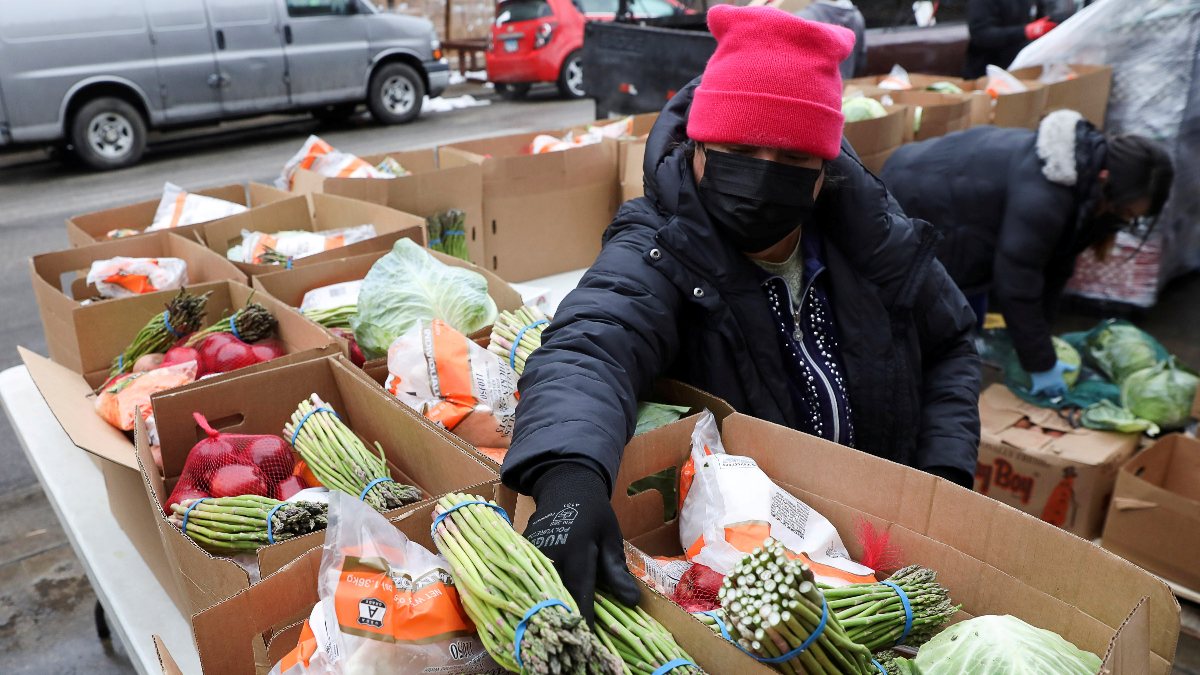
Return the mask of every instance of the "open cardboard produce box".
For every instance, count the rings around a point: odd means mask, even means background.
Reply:
[[[109,241],[107,234],[113,230],[123,228],[143,230],[152,224],[161,198],[74,216],[66,219],[68,241],[73,246],[81,246],[102,241]],[[247,184],[232,184],[196,191],[192,193],[232,202],[253,208],[291,197],[290,193],[262,184],[251,182]],[[198,238],[197,229],[201,224],[176,228],[172,231],[191,238]]]
[[[981,441],[975,479],[975,490],[1089,540],[1100,536],[1120,466],[1134,454],[1141,435],[1100,431],[1072,426],[1054,410],[1029,404],[1018,398],[1003,384],[993,384],[984,391],[980,398]]]
[[[1064,80],[1042,84],[1046,91],[1045,114],[1060,109],[1068,109],[1078,111],[1098,129],[1104,128],[1113,74],[1112,65],[1099,65],[1071,64],[1068,67],[1072,76]],[[1044,66],[1035,66],[1011,71],[1012,75],[1024,81],[1041,82],[1044,70]]]
[[[1200,441],[1181,434],[1171,434],[1163,437],[1125,463],[1119,473],[1101,540],[1104,547],[1181,587],[1192,595],[1200,593],[1200,566],[1196,563],[1200,554]]]
[[[905,129],[905,142],[919,142],[969,128],[972,124],[972,103],[970,95],[943,94],[920,90],[885,91],[878,90],[868,96],[886,103],[889,98],[893,105],[901,105],[905,107],[907,118]],[[918,110],[920,114],[920,124],[917,123]]]
[[[618,162],[619,204],[644,195],[644,172],[643,168],[647,137],[658,117],[659,112],[641,114],[633,116],[633,138],[618,140]],[[599,120],[598,124],[610,123],[614,120]]]
[[[225,258],[229,249],[243,241],[243,230],[271,234],[283,231],[301,231],[318,232],[370,224],[374,225],[377,236],[363,241],[292,260],[291,267],[295,268],[370,252],[390,250],[393,243],[402,238],[410,238],[425,247],[427,240],[424,218],[383,206],[344,197],[318,193],[291,197],[266,206],[201,225],[200,235],[206,246]],[[250,276],[275,272],[285,268],[281,265],[234,262],[235,266]]]
[[[115,298],[82,304],[86,300],[100,297],[96,287],[87,283],[86,278],[92,263],[120,256],[150,258],[175,257],[187,264],[187,287],[210,282],[231,281],[246,283],[248,278],[230,262],[196,242],[168,231],[162,231],[143,236],[114,240],[30,257],[30,276],[42,323],[50,357],[59,363],[79,372],[90,373],[99,363],[108,369],[99,359],[112,359],[112,346],[96,340],[96,333],[105,329],[105,322],[122,317],[111,308],[114,303],[120,304],[134,298]],[[162,291],[173,296],[178,291]]]
[[[20,354],[32,378],[55,416],[75,445],[104,459],[137,470],[133,444],[127,433],[111,426],[95,413],[93,392],[107,380],[112,360],[123,351],[149,320],[162,313],[163,307],[178,291],[162,291],[85,307],[87,320],[80,335],[81,367],[69,367],[22,348]],[[195,294],[211,293],[207,304],[205,326],[209,326],[245,305],[251,298],[266,307],[278,322],[275,336],[285,348],[287,356],[258,366],[275,365],[314,358],[336,352],[337,348],[328,332],[284,304],[232,280],[189,286],[188,291]],[[47,340],[54,339],[48,329]]]
[[[410,175],[394,178],[364,178],[326,177],[308,169],[300,168],[294,173],[292,190],[296,193],[322,193],[350,198],[381,205],[425,218],[450,209],[465,211],[466,243],[471,260],[482,263],[484,259],[483,203],[482,170],[480,164],[459,155],[448,155],[439,162],[437,150],[428,149],[383,153],[361,157],[365,162],[376,166],[389,156],[409,171]]]
[[[845,92],[860,90],[867,96],[878,98],[884,94],[911,93],[937,93],[926,88],[938,83],[950,83],[960,88],[964,94],[941,94],[947,96],[960,97],[969,102],[970,110],[969,126],[989,125],[1035,129],[1041,117],[1047,110],[1048,91],[1045,86],[1031,78],[1016,75],[1029,90],[1005,94],[993,99],[986,92],[988,79],[984,77],[973,80],[943,76],[909,73],[912,90],[890,90],[881,88],[877,85],[888,76],[884,75],[856,78],[845,81]],[[911,105],[921,105],[900,100],[907,97],[893,96],[894,101]],[[921,137],[919,133],[917,140],[923,140],[940,134]]]
[[[338,283],[363,279],[375,263],[390,251],[378,251],[336,260],[330,260],[292,269],[255,276],[253,283],[255,288],[298,310],[306,293],[311,290]],[[500,311],[515,310],[522,306],[522,296],[501,278],[487,270],[452,256],[426,249],[427,253],[444,264],[473,271],[483,276],[488,282],[488,293]],[[348,354],[348,341],[330,334],[330,339],[335,341]],[[473,338],[485,337],[491,332],[489,327],[472,334]],[[386,359],[375,359],[377,363],[386,370]]]
[[[145,434],[137,433],[137,451],[149,508],[158,523],[162,543],[190,615],[248,588],[255,579],[233,560],[206,552],[168,520],[163,505],[183,470],[188,453],[196,442],[206,436],[191,417],[195,411],[204,415],[213,427],[224,433],[281,435],[298,404],[316,392],[371,449],[379,441],[395,481],[421,488],[423,500],[385,513],[392,518],[428,505],[433,498],[452,491],[491,491],[497,474],[469,453],[463,444],[386,394],[343,357],[333,356],[241,375],[235,372],[154,396],[153,403],[162,447],[163,473],[157,471]],[[316,532],[260,548],[255,556],[261,576],[266,577],[307,550],[322,545],[325,532]]]
[[[859,156],[860,161],[872,173],[879,174],[890,155],[905,142],[906,134],[912,129],[906,107],[902,106],[884,106],[888,113],[884,117],[853,122],[847,122],[844,127],[844,137]]]
[[[774,482],[826,517],[839,530],[852,557],[862,556],[861,546],[851,537],[859,518],[888,531],[905,564],[919,564],[935,570],[954,601],[963,605],[962,618],[987,614],[1011,614],[1059,635],[1105,660],[1101,673],[1169,674],[1180,629],[1179,606],[1167,585],[1129,562],[1079,538],[1004,505],[930,475],[796,431],[734,413],[720,424],[726,452],[753,458]],[[614,490],[613,506],[627,541],[653,557],[681,555],[677,518],[664,523],[663,496],[648,490],[628,497],[628,486],[637,480],[670,468],[681,469],[688,456],[695,417],[634,438],[625,449]],[[776,672],[735,650],[722,650],[717,667],[702,663],[713,673]],[[707,644],[681,628],[668,624],[684,648],[699,659]],[[533,509],[532,499],[521,497],[513,519],[521,531]],[[516,497],[502,488],[503,505]]]
[[[532,141],[537,135],[546,134],[561,137],[568,129],[494,137],[439,147],[440,164],[466,159],[483,167],[483,193],[484,257],[476,263],[509,281],[519,282],[589,266],[600,251],[601,237],[616,211],[619,189],[617,170],[618,142],[607,139],[600,143],[536,155],[529,154]],[[553,249],[553,255],[546,255],[547,245]]]

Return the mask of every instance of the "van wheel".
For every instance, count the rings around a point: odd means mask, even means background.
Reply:
[[[372,77],[368,97],[368,106],[373,117],[379,122],[385,124],[400,124],[410,122],[416,118],[420,113],[425,95],[425,87],[420,75],[411,67],[403,63],[389,63],[380,67]]]
[[[146,138],[146,125],[140,113],[126,101],[112,97],[101,97],[85,103],[76,113],[71,123],[70,138],[75,155],[88,167],[99,170],[109,170],[130,166],[139,160],[145,148]]]
[[[582,52],[578,50],[573,52],[565,59],[561,68],[557,84],[560,93],[564,98],[575,99],[584,97],[582,58]]]

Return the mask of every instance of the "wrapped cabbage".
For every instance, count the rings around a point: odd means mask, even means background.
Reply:
[[[952,625],[921,647],[913,660],[898,658],[895,663],[900,673],[910,675],[1040,675],[1051,673],[1058,675],[1095,675],[1100,669],[1101,659],[1094,654],[1080,649],[1057,634],[1031,625],[1011,615],[986,615]]]
[[[846,123],[850,123],[879,118],[886,116],[887,112],[883,105],[877,100],[870,98],[859,96],[843,100],[842,108]]]
[[[442,320],[461,333],[468,335],[493,323],[498,313],[495,303],[488,294],[488,282],[483,276],[471,270],[447,265],[439,261],[410,239],[401,239],[396,242],[391,251],[376,262],[366,276],[359,292],[356,315],[349,320],[359,346],[368,360],[385,356],[392,342],[422,321]]]
[[[1115,383],[1120,384],[1131,374],[1154,365],[1159,361],[1159,353],[1151,337],[1136,327],[1123,321],[1108,320],[1086,337],[1085,347],[1089,357],[1104,374]]]
[[[1088,407],[1084,412],[1081,418],[1081,422],[1084,427],[1091,429],[1124,433],[1146,433],[1152,436],[1157,436],[1160,432],[1159,426],[1150,421],[1139,418],[1128,410],[1104,399]]]
[[[1188,424],[1199,378],[1194,374],[1177,367],[1174,358],[1171,357],[1155,366],[1140,370],[1126,377],[1122,385],[1121,397],[1123,406],[1135,416],[1149,421],[1166,430],[1182,428]]]

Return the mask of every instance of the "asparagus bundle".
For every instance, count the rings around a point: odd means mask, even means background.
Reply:
[[[515,311],[502,311],[494,323],[488,349],[513,365],[518,374],[522,374],[528,357],[541,345],[541,334],[548,324],[547,316],[535,307],[524,306]],[[512,346],[517,343],[515,351]]]
[[[667,663],[683,662],[668,671],[674,674],[698,674],[703,672],[679,646],[666,628],[640,608],[630,608],[602,592],[596,592],[594,605],[596,632],[601,643],[611,652],[619,656],[623,662],[623,675],[652,675]]]
[[[619,675],[623,673],[621,661],[607,650],[587,626],[550,560],[522,536],[516,533],[492,503],[471,495],[449,494],[439,501],[434,516],[434,543],[450,564],[464,608],[477,627],[484,646],[498,664],[509,671],[534,674]],[[521,642],[517,642],[518,626],[524,627]],[[555,601],[550,604],[537,608],[543,601]]]
[[[306,502],[286,502],[255,495],[245,495],[236,497],[189,499],[171,505],[171,522],[184,530],[185,534],[210,553],[229,554],[254,551],[262,546],[324,529],[328,525],[326,504]]]
[[[134,363],[142,356],[152,353],[164,352],[181,338],[198,329],[202,323],[209,293],[199,296],[190,294],[182,288],[177,295],[167,303],[165,313],[154,315],[140,331],[125,351],[114,360],[109,374],[110,378],[131,371]]]
[[[277,323],[275,317],[265,307],[260,304],[248,301],[246,305],[238,310],[230,317],[226,317],[219,320],[211,326],[197,332],[188,339],[187,346],[195,346],[209,335],[221,332],[232,333],[242,341],[248,343],[256,342],[271,336],[275,329]]]
[[[321,309],[310,309],[303,312],[307,318],[327,328],[343,328],[350,329],[350,319],[357,315],[357,305],[343,305],[339,306]]]
[[[718,595],[727,617],[728,629],[732,637],[743,649],[761,659],[775,659],[786,655],[804,644],[817,630],[822,617],[824,600],[814,581],[813,573],[807,565],[786,556],[786,548],[776,540],[768,538],[763,546],[743,558],[725,580]],[[813,675],[866,675],[878,672],[867,648],[850,640],[838,619],[830,610],[823,628],[805,650],[782,662],[773,664],[780,672]]]
[[[286,266],[292,258],[269,246],[264,248],[263,252],[259,257],[259,264]]]
[[[850,639],[874,651],[894,646],[904,638],[903,644],[917,647],[933,637],[960,607],[951,604],[948,591],[938,583],[933,570],[914,565],[903,568],[891,576],[888,581],[899,586],[908,599],[912,614],[911,630],[906,637],[904,631],[908,618],[899,594],[892,587],[882,583],[849,585],[844,587],[823,589],[823,594]]]
[[[440,252],[465,260],[470,260],[466,246],[465,231],[465,212],[459,209],[450,210],[435,214],[427,219],[427,229],[430,249]]]
[[[399,484],[391,479],[381,446],[376,442],[377,456],[370,451],[354,432],[344,425],[329,405],[313,394],[310,399],[302,400],[283,430],[285,436],[322,485],[359,497],[378,511],[386,511],[421,499],[421,492],[417,487]]]

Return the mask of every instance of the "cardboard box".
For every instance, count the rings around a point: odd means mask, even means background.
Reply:
[[[388,251],[381,251],[335,260],[330,260],[292,269],[256,276],[253,281],[253,287],[294,308],[299,308],[306,293],[313,289],[347,281],[363,279],[372,267]],[[431,250],[426,251],[445,264],[471,270],[481,275],[487,280],[489,296],[494,300],[499,310],[516,310],[524,304],[521,295],[497,275],[463,260]],[[348,342],[331,334],[330,338],[342,347],[343,351],[348,354]],[[490,335],[490,328],[478,332]]]
[[[1002,384],[992,384],[980,397],[982,436],[975,479],[975,490],[1089,540],[1099,537],[1117,476],[1118,468],[1136,451],[1139,435],[1074,428],[1054,410],[1035,406],[1019,399]]]
[[[484,254],[482,266],[509,281],[523,281],[590,266],[599,252],[602,234],[616,211],[618,195],[617,165],[618,143],[611,140],[558,152],[535,155],[527,154],[532,140],[540,133],[562,136],[567,130],[559,130],[497,137],[439,147],[439,159],[444,164],[458,158],[479,164],[483,170]]]
[[[431,498],[453,491],[490,490],[498,475],[467,452],[463,444],[386,394],[343,357],[335,356],[242,375],[235,372],[154,396],[153,403],[162,447],[163,473],[157,472],[144,434],[137,434],[137,450],[150,510],[157,518],[161,541],[191,613],[197,612],[248,588],[253,581],[246,570],[228,558],[209,555],[168,520],[162,506],[182,471],[192,445],[205,436],[192,419],[192,412],[201,412],[215,428],[227,433],[280,434],[299,402],[316,393],[333,408],[344,422],[370,446],[379,441],[395,480],[420,487],[426,500],[387,512],[391,518],[432,503]],[[266,577],[305,551],[323,544],[324,532],[317,532],[260,548],[256,555],[261,575]]]
[[[971,121],[973,126],[989,124],[1000,127],[1011,127],[1036,129],[1045,110],[1048,92],[1044,86],[1034,81],[1022,81],[1028,91],[1005,94],[993,99],[986,92],[987,78],[983,77],[973,81],[968,81],[963,88],[970,93],[972,105]]]
[[[1070,68],[1076,77],[1058,82],[1042,84],[1047,92],[1044,113],[1061,109],[1077,110],[1098,129],[1104,128],[1109,97],[1112,84],[1112,66],[1098,65],[1070,64]],[[1040,82],[1043,70],[1040,65],[1011,71],[1014,76],[1022,80]]]
[[[908,120],[905,130],[906,142],[920,141],[963,130],[971,126],[971,115],[972,105],[969,95],[953,95],[914,90],[904,91],[879,91],[867,95],[880,100],[890,97],[893,104],[905,106]],[[916,129],[918,109],[920,113],[920,126]]]
[[[87,339],[81,342],[82,368],[69,367],[22,348],[20,352],[33,380],[66,433],[77,446],[102,458],[133,469],[137,467],[132,443],[126,433],[111,426],[95,413],[92,395],[95,389],[107,380],[112,359],[124,350],[149,319],[160,313],[164,305],[177,292],[165,291],[107,303],[100,303],[77,310],[78,324],[90,328]],[[306,360],[336,352],[338,348],[323,329],[275,299],[258,294],[253,299],[267,308],[279,321],[276,335],[289,354],[263,366]],[[253,291],[240,283],[227,281],[191,286],[188,291],[199,294],[211,291],[206,310],[206,326],[230,314],[249,300]]]
[[[364,253],[389,250],[397,239],[409,238],[425,246],[427,241],[424,218],[380,205],[349,198],[317,193],[304,196],[296,196],[259,208],[202,225],[199,233],[203,242],[224,258],[228,250],[242,241],[244,231],[272,233],[288,230],[300,230],[317,232],[369,224],[375,225],[377,236],[364,241],[293,260],[293,268]],[[275,265],[234,262],[238,269],[251,276],[279,271],[283,267]]]
[[[722,435],[727,453],[751,457],[776,483],[828,518],[842,534],[852,557],[863,553],[851,534],[860,518],[886,530],[907,564],[920,564],[935,570],[956,603],[963,603],[963,617],[1007,613],[1054,632],[1105,659],[1104,673],[1169,673],[1179,633],[1179,606],[1167,585],[1119,557],[1025,514],[930,475],[799,432],[734,413],[722,422]],[[665,523],[661,497],[646,491],[629,497],[626,490],[632,482],[671,467],[680,468],[688,457],[694,418],[634,438],[625,450],[614,488],[613,505],[626,540],[652,556],[681,554],[677,519]],[[771,672],[737,651],[713,673]],[[527,521],[533,502],[522,497],[515,518],[519,528]]]
[[[73,246],[80,246],[108,240],[107,233],[115,229],[124,228],[143,230],[152,224],[160,198],[70,217],[66,220],[68,241]],[[251,182],[246,185],[234,184],[194,191],[194,193],[237,203],[253,208],[291,197],[290,193],[262,184]],[[175,233],[194,238],[197,225],[174,228]]]
[[[383,205],[393,209],[426,218],[449,209],[461,209],[466,213],[467,247],[472,260],[482,262],[484,258],[483,200],[482,171],[479,164],[456,155],[447,156],[439,165],[436,149],[428,149],[385,153],[362,157],[366,161],[375,166],[389,156],[399,162],[411,175],[393,179],[325,177],[306,169],[296,170],[292,190],[297,193],[325,193]]]
[[[633,116],[633,131],[635,138],[619,141],[618,151],[619,201],[621,203],[644,196],[643,168],[646,145],[646,138],[657,119],[659,113],[653,112]]]
[[[1125,463],[1120,470],[1102,539],[1102,546],[1172,582],[1194,591],[1200,590],[1200,567],[1196,562],[1200,554],[1200,441],[1180,434],[1166,436]]]
[[[878,174],[886,161],[897,148],[904,143],[906,133],[911,130],[906,106],[885,106],[888,112],[884,117],[856,122],[847,122],[844,127],[844,137],[849,141],[865,167],[872,172]]]
[[[79,372],[85,372],[96,363],[91,352],[95,346],[95,308],[126,302],[125,298],[104,300],[96,303],[80,304],[84,300],[100,297],[97,289],[85,281],[92,262],[121,256],[154,258],[171,257],[182,259],[187,265],[188,285],[229,280],[246,283],[248,278],[230,262],[196,242],[170,232],[162,231],[139,237],[119,239],[30,257],[30,277],[42,322],[50,358]]]

